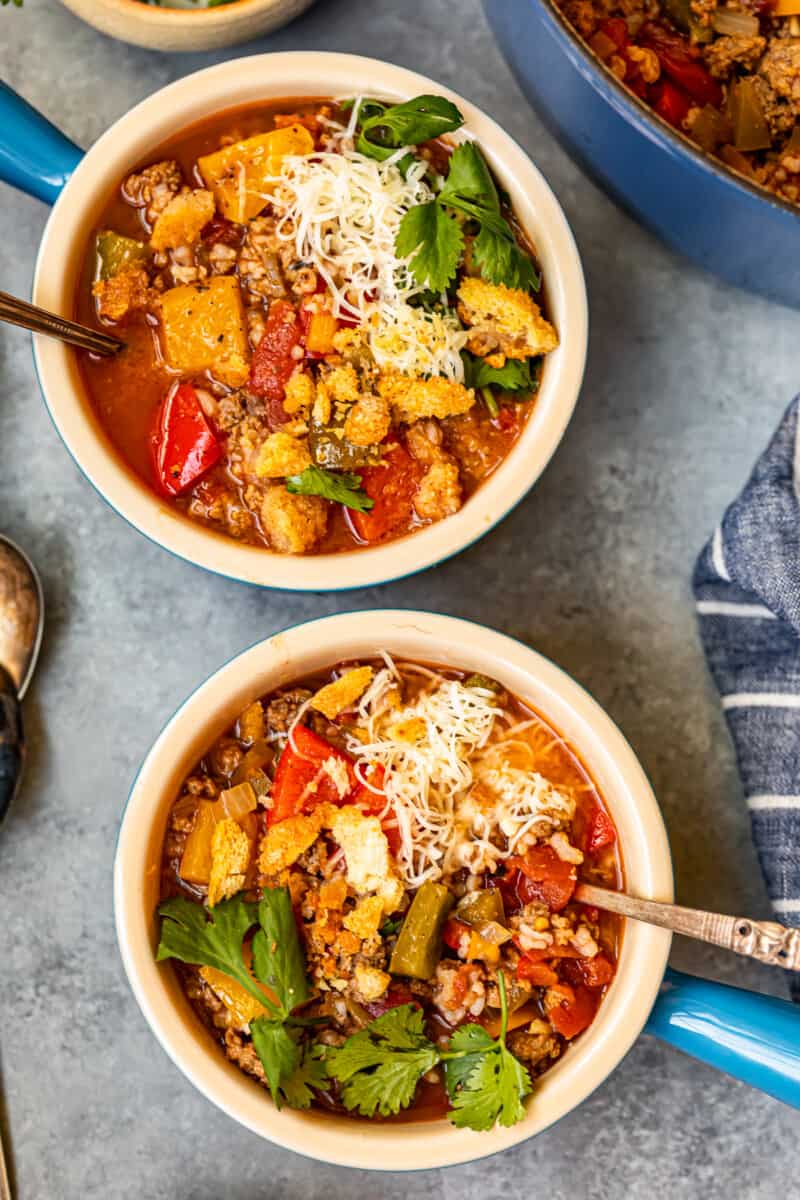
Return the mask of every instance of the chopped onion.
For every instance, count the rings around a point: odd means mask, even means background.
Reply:
[[[756,37],[759,33],[759,19],[751,13],[727,8],[717,9],[711,20],[712,27],[717,33],[727,36]]]

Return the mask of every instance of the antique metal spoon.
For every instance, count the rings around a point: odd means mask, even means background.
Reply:
[[[776,922],[757,921],[638,898],[581,882],[575,890],[575,898],[580,902],[657,926],[728,949],[761,962],[791,970],[800,970],[800,929],[786,927]]]
[[[41,333],[104,356],[112,356],[124,348],[125,343],[117,338],[57,315],[6,293],[0,291],[0,320],[25,328],[34,332]]]
[[[13,542],[0,535],[0,823],[5,816],[19,788],[24,761],[25,745],[20,702],[27,688],[35,666],[41,642],[44,619],[44,603],[40,579],[31,562]]]

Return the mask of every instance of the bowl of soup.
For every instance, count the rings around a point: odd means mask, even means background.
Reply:
[[[307,9],[313,0],[223,0],[214,4],[209,0],[63,0],[65,7],[103,33],[135,45],[162,51],[202,51],[235,45],[278,29]]]
[[[34,342],[38,372],[50,413],[69,450],[101,495],[142,533],[179,556],[229,577],[266,586],[323,591],[381,583],[436,564],[485,534],[528,492],[559,443],[579,393],[586,353],[586,297],[579,257],[563,213],[544,180],[516,144],[473,106],[420,76],[375,61],[327,54],[281,54],[222,64],[171,85],[127,114],[81,161],[61,194],[43,240],[34,287],[35,302],[114,332],[127,347],[114,359],[96,360],[40,338]],[[17,180],[20,157],[9,156]]]
[[[188,1078],[229,1115],[267,1139],[326,1161],[389,1170],[436,1167],[488,1155],[533,1135],[581,1102],[618,1062],[642,1028],[658,991],[670,940],[663,931],[613,918],[574,900],[580,880],[668,899],[673,885],[664,827],[646,778],[620,733],[584,691],[552,664],[516,641],[471,623],[427,613],[373,611],[324,618],[280,633],[234,659],[192,695],[161,734],[137,776],[122,823],[115,867],[115,908],[120,951],[137,1000],[160,1043]]]

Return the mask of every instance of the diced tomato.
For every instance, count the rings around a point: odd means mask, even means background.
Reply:
[[[650,90],[649,97],[655,111],[673,127],[680,129],[691,107],[691,99],[687,94],[673,84],[667,79],[660,79]]]
[[[466,951],[471,933],[471,927],[464,922],[456,918],[447,918],[442,930],[442,939],[447,946],[463,957],[462,950]]]
[[[339,805],[350,802],[350,794],[357,784],[350,757],[304,726],[299,725],[294,728],[292,739],[294,746],[288,742],[279,760],[272,789],[272,807],[269,813],[270,824],[312,809],[317,803],[327,802]],[[323,764],[332,757],[346,765],[352,790],[342,797],[333,779],[321,770]]]
[[[596,854],[602,849],[614,843],[616,839],[616,831],[613,823],[607,813],[597,805],[589,816],[583,838],[583,849],[584,853],[591,856]]]
[[[221,216],[215,216],[203,229],[201,233],[201,240],[208,245],[221,243],[232,246],[239,246],[243,238],[245,228]]]
[[[378,542],[389,534],[400,530],[410,523],[413,512],[413,502],[422,473],[420,465],[401,444],[397,443],[386,451],[380,464],[360,470],[363,491],[374,501],[372,510],[363,512],[347,510],[348,518],[358,537],[369,543]]]
[[[165,495],[176,496],[184,492],[200,479],[222,456],[222,445],[212,429],[203,411],[192,384],[185,383],[176,386],[169,391],[159,411],[151,441],[154,470],[158,484]]]
[[[637,43],[656,52],[663,74],[669,78],[659,82],[675,84],[679,90],[679,95],[684,94],[697,104],[718,107],[722,101],[722,89],[701,61],[699,51],[683,36],[667,29],[655,22],[646,22],[639,31]],[[659,100],[664,107],[674,111],[677,106],[677,99],[668,87],[660,90]],[[660,112],[665,118],[676,124],[666,112]],[[654,90],[659,90],[657,83]]]
[[[526,955],[519,960],[516,970],[516,977],[519,982],[538,987],[548,987],[558,983],[558,976],[555,970],[545,962],[530,958]]]
[[[411,991],[404,983],[392,983],[383,997],[375,1001],[364,1003],[363,1006],[371,1018],[375,1019],[391,1009],[409,1003],[418,1005]]]
[[[579,952],[571,945],[562,946],[558,945],[554,945],[544,948],[524,951],[524,957],[533,963],[537,963],[556,959],[567,958],[576,958],[580,957]],[[513,940],[520,949],[517,935],[515,935]]]
[[[628,28],[625,19],[621,17],[606,19],[600,23],[598,27],[598,31],[605,35],[608,39],[614,43],[620,52],[624,51],[628,46],[630,41]]]
[[[297,360],[292,353],[293,349],[301,343],[302,327],[294,307],[287,301],[278,299],[271,302],[263,336],[253,354],[248,386],[250,391],[265,398],[267,405],[267,417],[271,428],[288,421],[288,416],[283,406],[286,385],[297,364]]]
[[[572,1039],[588,1027],[596,1014],[599,999],[597,995],[581,984],[574,988],[564,984],[559,984],[551,990],[562,996],[561,1002],[554,1007],[547,1009],[547,1014],[553,1028],[566,1039]]]
[[[508,864],[515,867],[524,875],[527,882],[527,889],[520,888],[520,895],[526,904],[535,900],[545,903],[551,911],[558,911],[564,908],[571,898],[576,885],[576,870],[574,865],[562,860],[551,846],[533,846],[524,857],[512,857],[507,860]]]
[[[519,427],[519,421],[516,408],[505,405],[500,408],[497,418],[495,419],[501,430],[505,432],[516,432]]]
[[[600,953],[591,958],[580,957],[564,962],[562,970],[565,979],[572,985],[583,985],[591,989],[603,988],[609,984],[614,977],[615,967],[605,955]]]

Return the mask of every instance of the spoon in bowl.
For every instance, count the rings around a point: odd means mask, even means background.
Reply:
[[[786,927],[776,922],[760,921],[714,913],[656,901],[641,899],[586,883],[579,883],[573,896],[580,902],[627,917],[669,929],[674,932],[725,948],[767,964],[800,971],[800,929]]]
[[[1,823],[19,789],[24,761],[25,745],[20,703],[30,681],[36,662],[41,642],[44,620],[44,600],[39,576],[29,559],[12,541],[0,535],[0,821]]]
[[[77,347],[105,356],[112,356],[124,348],[125,343],[117,338],[57,315],[6,293],[0,291],[0,320],[61,340]]]

